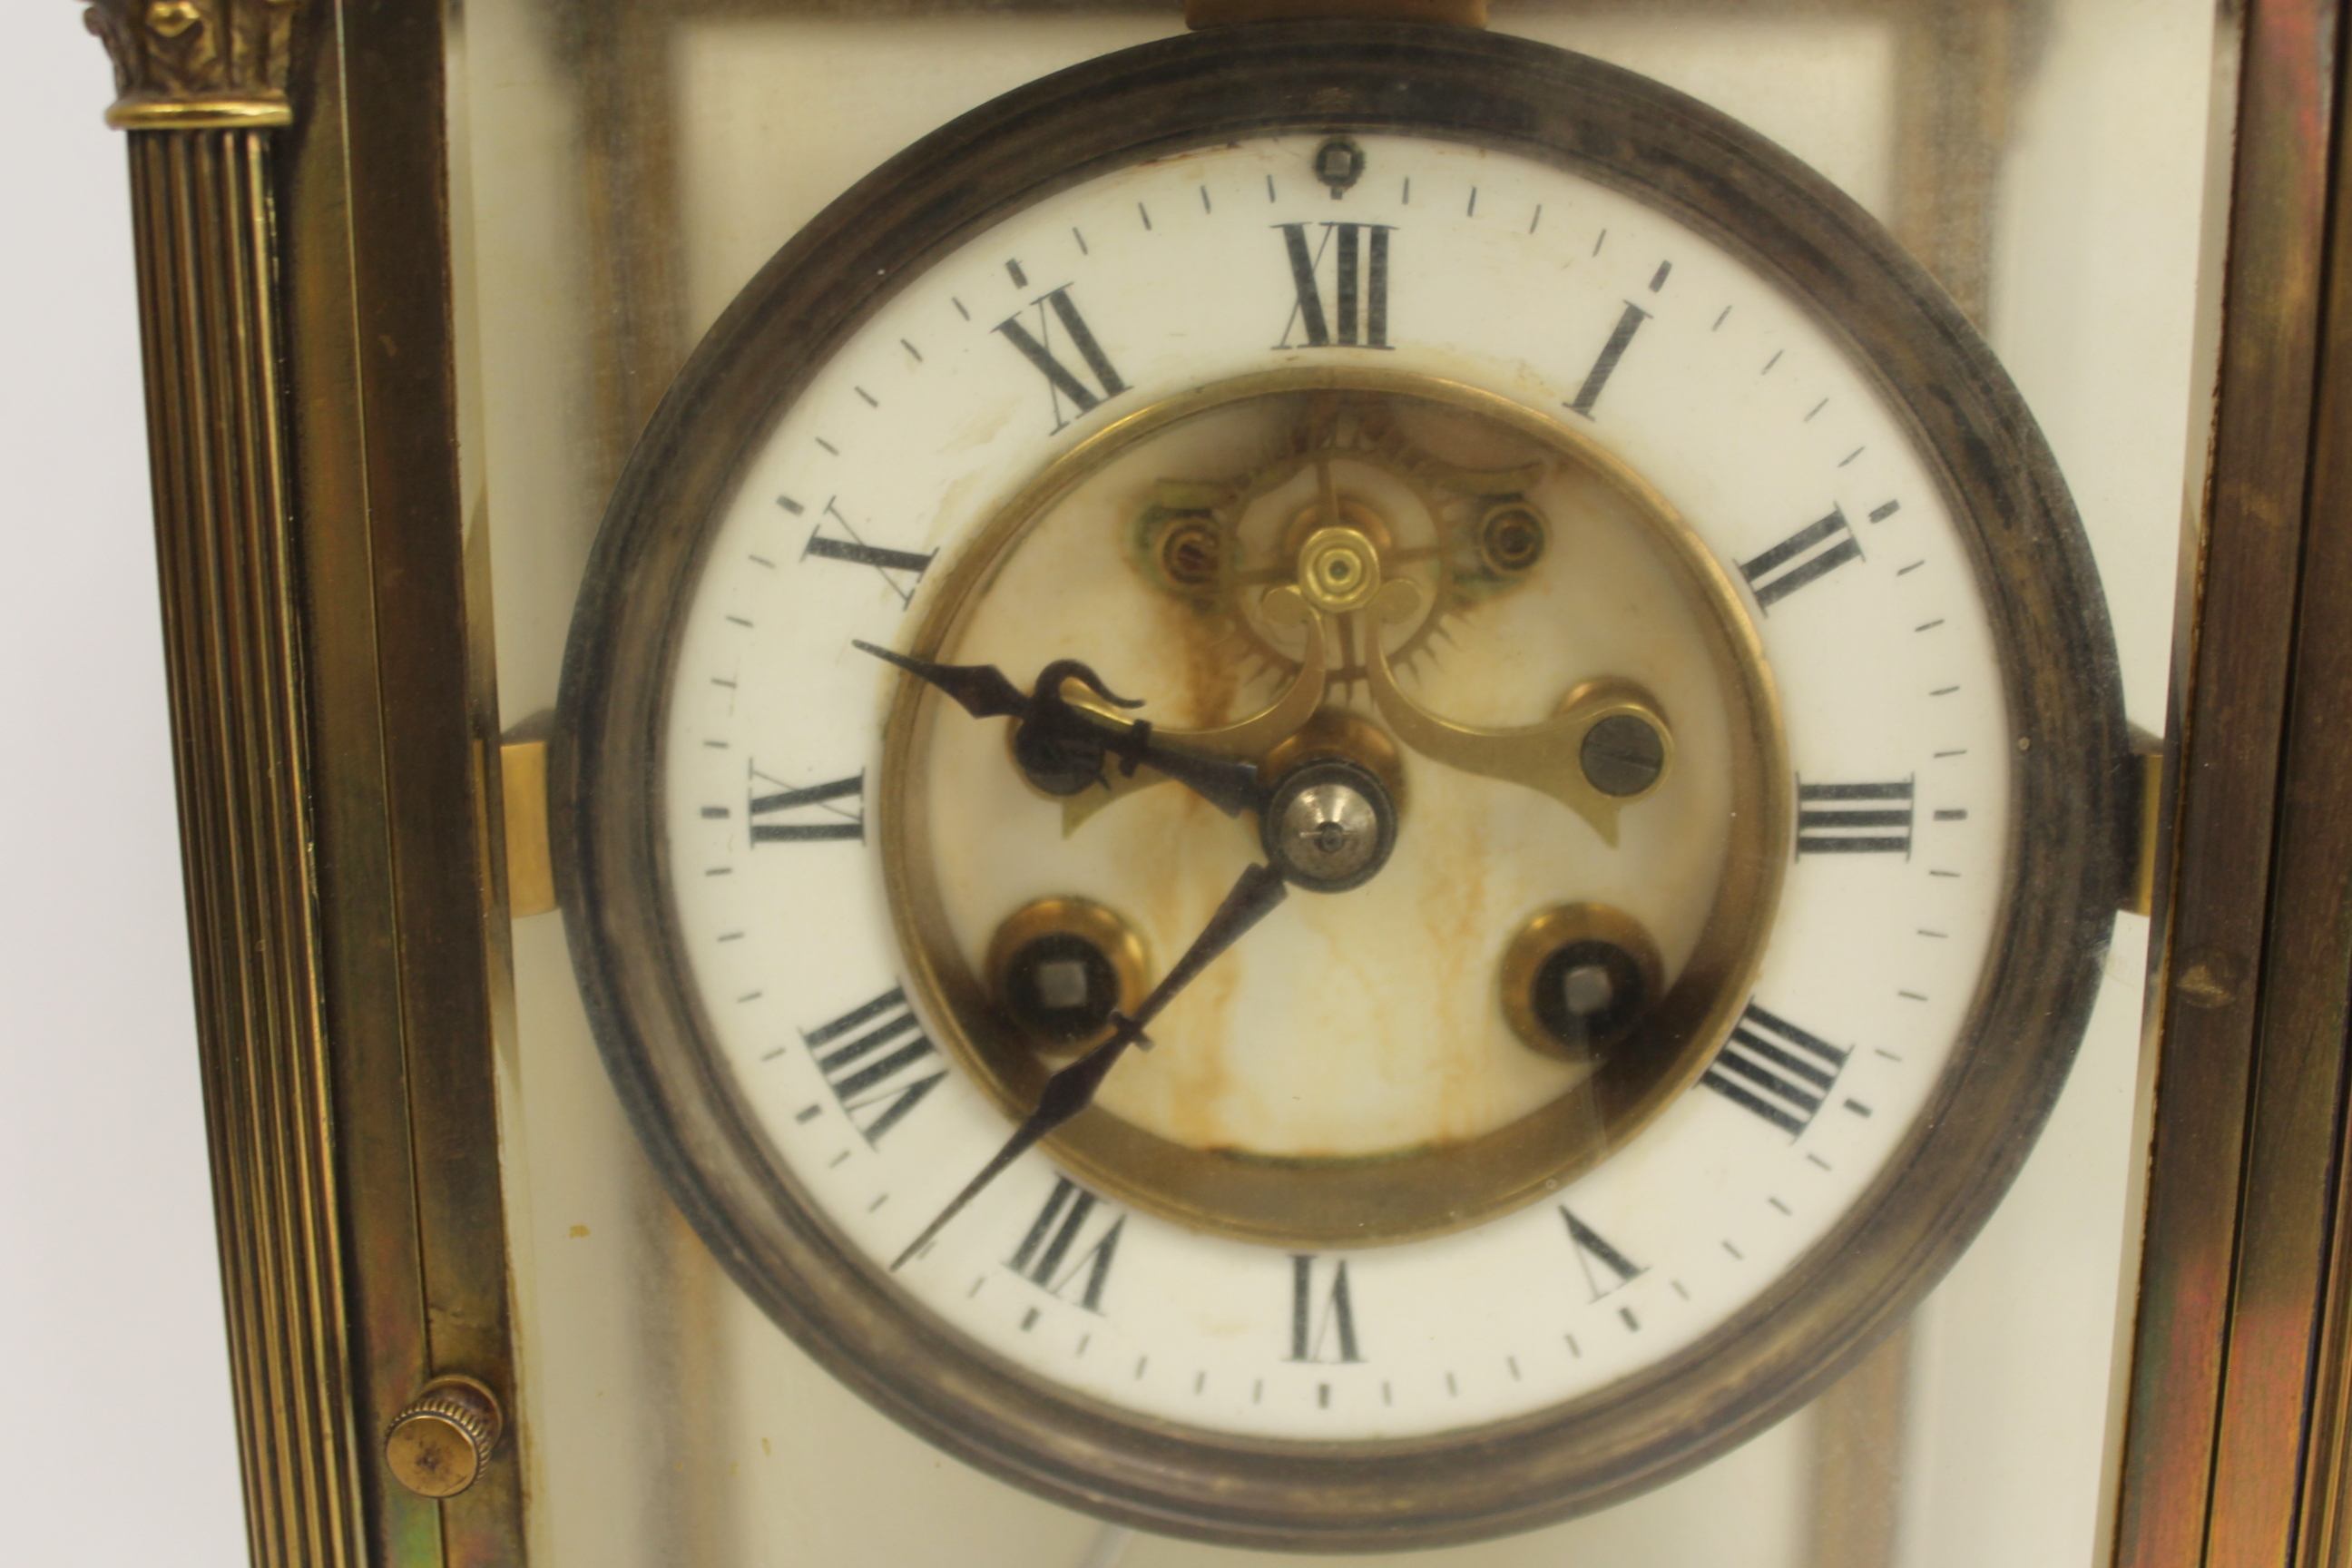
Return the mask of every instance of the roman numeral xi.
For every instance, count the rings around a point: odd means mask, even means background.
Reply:
[[[895,986],[883,994],[802,1036],[814,1060],[845,1116],[872,1146],[919,1105],[946,1076],[945,1068],[908,1003],[901,987]]]
[[[1074,303],[1066,285],[1033,302],[1030,310],[1007,319],[994,328],[1047,380],[1056,431],[1128,387]],[[1054,344],[1055,321],[1063,337],[1094,378],[1091,385],[1056,355]],[[1033,315],[1037,330],[1033,332],[1022,315]],[[1073,413],[1065,416],[1064,400],[1072,405]]]
[[[1281,224],[1296,300],[1277,348],[1339,346],[1388,350],[1390,226],[1344,223],[1325,223],[1316,245],[1308,245],[1306,224]],[[1325,254],[1331,254],[1334,289],[1328,313],[1318,277]],[[1304,331],[1304,342],[1294,342],[1293,333]]]

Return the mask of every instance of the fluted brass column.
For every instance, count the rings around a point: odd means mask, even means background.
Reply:
[[[205,1100],[248,1524],[257,1563],[334,1568],[363,1563],[360,1444],[350,1411],[344,1271],[333,1152],[303,674],[295,635],[295,574],[281,381],[283,331],[276,283],[270,128],[288,124],[287,47],[301,0],[119,0],[86,13],[113,56],[121,94],[108,119],[129,131],[156,531]]]

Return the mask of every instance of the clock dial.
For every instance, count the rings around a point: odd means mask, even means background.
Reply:
[[[1234,1433],[1328,1439],[1412,1436],[1518,1415],[1604,1386],[1717,1328],[1823,1235],[1885,1165],[1959,1041],[2003,898],[2009,749],[1998,662],[1965,550],[1904,428],[1821,328],[1720,247],[1591,180],[1495,151],[1394,134],[1350,138],[1361,175],[1338,205],[1314,173],[1325,139],[1293,134],[1196,152],[1088,181],[972,239],[910,284],[845,344],[748,461],[687,612],[671,690],[663,796],[683,947],[719,1050],[780,1157],[852,1247],[885,1265],[990,1154],[1066,1051],[1023,1033],[986,978],[995,931],[1040,900],[1082,900],[1172,957],[1262,847],[1253,826],[1171,784],[1076,814],[1024,777],[1001,721],[980,722],[850,647],[869,638],[1029,674],[1081,658],[1171,740],[1270,709],[1302,675],[1310,634],[1332,647],[1320,716],[1394,735],[1368,677],[1370,611],[1282,626],[1267,605],[1296,602],[1305,539],[1328,522],[1381,539],[1379,570],[1416,586],[1413,612],[1377,628],[1398,691],[1458,724],[1524,730],[1596,679],[1629,685],[1670,718],[1675,765],[1603,827],[1528,784],[1479,775],[1389,740],[1403,809],[1390,862],[1360,889],[1293,900],[1170,1010],[1102,1088],[1090,1124],[1028,1155],[898,1278],[899,1289],[997,1354],[1118,1407]],[[1591,1078],[1612,1052],[1541,1053],[1515,1033],[1504,1002],[1506,951],[1535,915],[1570,903],[1616,909],[1654,945],[1680,1016],[1622,1046],[1660,1100],[1637,1119]],[[1539,531],[1538,560],[1507,574],[1479,553],[1498,496]],[[1199,532],[1216,575],[1197,593],[1169,579],[1167,532]]]
[[[770,1309],[901,1415],[989,1465],[1168,1529],[1333,1542],[1351,1529],[1348,1486],[1382,1489],[1428,1538],[1507,1527],[1668,1473],[1787,1406],[1931,1276],[1991,1203],[2062,1072],[2091,974],[2059,951],[2108,910],[2103,791],[2081,763],[2114,738],[2113,690],[2072,521],[2011,393],[1880,239],[1769,149],[1648,84],[1519,43],[1399,31],[1470,50],[1486,96],[1234,124],[1204,111],[1219,61],[1272,46],[1202,38],[1133,52],[1170,124],[1126,153],[1042,179],[980,127],[929,157],[971,211],[863,233],[856,196],[825,237],[786,254],[717,330],[625,484],[574,647],[576,926],[615,1073],[690,1209]],[[1121,1030],[1248,866],[1269,860],[1297,889],[1136,1030]],[[1496,63],[1585,93],[1573,110],[1665,140],[1597,158],[1523,132]],[[1085,1113],[992,1167],[1049,1076],[1115,1036],[1122,1054]],[[1302,28],[1328,91],[1374,92],[1388,57]],[[1695,197],[1690,169],[1737,175],[1800,211]],[[992,123],[1036,159],[1052,84]]]

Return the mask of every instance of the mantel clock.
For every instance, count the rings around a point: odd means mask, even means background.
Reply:
[[[2331,798],[2352,674],[2332,642],[2352,564],[2332,522],[2342,444],[2331,6],[1839,0],[1725,10],[1688,0],[963,5],[763,0],[161,0],[93,5],[130,131],[188,882],[257,1561],[1236,1563],[1309,1552],[1402,1552],[1463,1568],[1597,1554],[1764,1564],[2333,1563],[2344,1553],[2339,1164],[2352,831]]]

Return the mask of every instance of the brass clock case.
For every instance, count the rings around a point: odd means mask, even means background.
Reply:
[[[1155,1531],[1271,1549],[1394,1550],[1517,1531],[1633,1494],[1727,1450],[1818,1393],[1905,1312],[1965,1246],[2010,1183],[2060,1086],[2089,1009],[2122,878],[2124,731],[2112,649],[2090,557],[2052,458],[2009,380],[1935,284],[1846,198],[1764,140],[1679,94],[1611,67],[1507,37],[1405,24],[1297,24],[1213,31],[1116,54],[1016,90],[917,144],[856,187],[778,255],[728,310],[662,405],[618,490],[579,607],[566,666],[555,789],[563,902],[583,990],[620,1094],[681,1206],[743,1289],[842,1379],[912,1429],[979,1467],[1052,1497]],[[672,910],[656,790],[664,704],[686,594],[744,458],[841,340],[908,277],[995,219],[1099,172],[1186,148],[1280,132],[1402,132],[1510,150],[1632,194],[1723,246],[1812,310],[1911,430],[1967,542],[1997,641],[2015,747],[2005,911],[1957,1055],[1890,1165],[1829,1236],[1716,1332],[1614,1385],[1525,1419],[1409,1441],[1304,1445],[1247,1440],[1117,1414],[1008,1367],[914,1308],[824,1225],[755,1126],[688,984]]]

